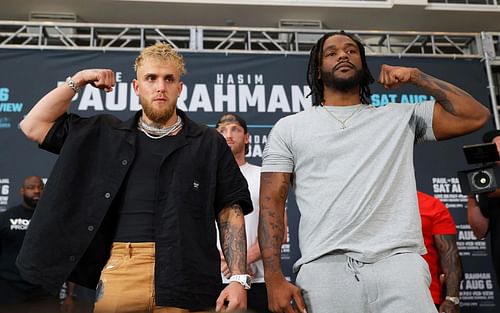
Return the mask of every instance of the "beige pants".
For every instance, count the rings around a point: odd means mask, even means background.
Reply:
[[[97,296],[94,313],[186,313],[190,311],[184,309],[172,307],[163,307],[157,306],[155,302],[154,275],[154,270],[155,254],[154,243],[117,243],[113,243],[111,255],[101,274],[101,281],[97,292]]]

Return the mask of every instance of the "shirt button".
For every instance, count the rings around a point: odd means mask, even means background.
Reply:
[[[72,255],[72,256],[69,257],[69,259],[72,263],[73,262],[76,260],[76,257]]]
[[[87,229],[89,229],[87,230],[91,232],[94,231],[94,226],[93,225],[89,225]]]
[[[111,195],[108,191],[107,193],[104,194],[106,195],[104,195],[106,199],[108,199],[112,196]]]
[[[125,166],[128,164],[128,160],[125,159],[121,161],[121,163],[124,167]]]

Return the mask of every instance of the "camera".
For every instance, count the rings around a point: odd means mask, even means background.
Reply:
[[[468,145],[462,147],[468,164],[477,164],[481,162],[482,166],[471,169],[457,172],[459,181],[463,194],[478,194],[490,192],[496,190],[498,185],[497,182],[500,182],[500,168],[494,163],[500,159],[496,144],[492,143],[486,143],[482,144]]]

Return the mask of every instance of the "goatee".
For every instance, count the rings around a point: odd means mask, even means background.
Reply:
[[[166,105],[166,106],[160,109],[155,108],[152,103],[146,104],[142,103],[148,103],[146,99],[140,98],[140,102],[142,105],[143,113],[146,115],[148,119],[152,121],[154,125],[150,125],[160,128],[165,127],[165,123],[172,117],[175,112],[176,108],[176,103]]]
[[[39,200],[38,199],[34,199],[26,196],[23,196],[24,203],[30,208],[33,209],[35,208]]]
[[[161,110],[156,110],[150,107],[143,106],[143,110],[145,115],[158,127],[164,127],[166,122],[171,118],[174,112],[175,108],[173,109],[169,108],[159,111]]]
[[[344,92],[351,90],[354,88],[358,87],[363,79],[364,72],[361,70],[355,70],[355,74],[350,77],[346,78],[341,78],[335,75],[335,70],[329,71],[321,71],[321,77],[324,85],[328,87],[339,91]]]

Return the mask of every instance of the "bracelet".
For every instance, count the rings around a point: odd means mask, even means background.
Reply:
[[[81,89],[81,87],[77,86],[73,80],[71,76],[68,76],[65,81],[70,88],[76,93],[78,93]]]

